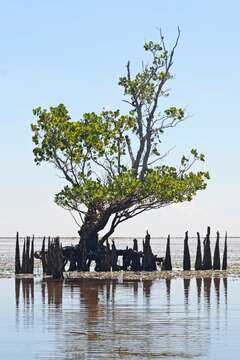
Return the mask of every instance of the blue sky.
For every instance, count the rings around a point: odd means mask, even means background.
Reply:
[[[207,225],[212,225],[213,230],[227,231],[233,235],[240,235],[239,222],[240,207],[239,196],[240,171],[239,164],[239,103],[240,65],[239,21],[240,5],[239,1],[199,1],[187,0],[163,1],[159,0],[114,2],[109,0],[75,1],[52,0],[32,1],[0,1],[0,44],[1,48],[0,67],[0,163],[1,167],[0,190],[0,236],[13,235],[17,229],[24,235],[28,234],[75,235],[77,229],[70,215],[53,203],[53,196],[64,184],[51,166],[36,167],[33,162],[30,123],[34,120],[31,109],[39,105],[46,107],[63,102],[69,109],[73,118],[79,119],[84,111],[100,111],[103,107],[124,109],[121,90],[117,84],[118,76],[124,73],[126,63],[129,58],[137,71],[145,54],[142,47],[145,40],[158,40],[157,28],[161,27],[169,44],[175,40],[178,24],[182,30],[180,43],[176,53],[174,69],[175,78],[171,83],[172,95],[168,102],[186,108],[190,116],[186,122],[166,134],[163,145],[166,149],[176,145],[173,157],[178,158],[194,146],[207,155],[207,160],[203,168],[210,170],[211,178],[207,190],[201,193],[190,203],[151,212],[124,224],[116,231],[116,235],[144,235],[147,227],[154,236],[169,234],[180,235],[187,229],[192,235],[198,230],[204,232]]]

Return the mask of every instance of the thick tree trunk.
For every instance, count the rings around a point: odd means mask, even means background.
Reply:
[[[107,211],[100,210],[93,207],[94,208],[90,208],[85,216],[84,222],[79,231],[80,240],[79,244],[85,243],[86,249],[88,253],[90,250],[95,251],[98,249],[99,238],[98,237],[98,232],[102,230],[106,225],[111,215],[111,212]]]
[[[96,206],[91,208],[89,208],[85,216],[83,224],[78,232],[80,237],[79,243],[79,247],[77,253],[77,257],[76,261],[77,265],[77,270],[82,271],[88,271],[90,266],[91,260],[96,260],[96,271],[103,271],[102,268],[104,267],[102,263],[103,259],[101,259],[105,257],[105,248],[99,240],[98,234],[106,225],[111,215],[111,212],[102,210],[101,207],[99,210]]]
[[[85,226],[83,225],[79,232],[80,239],[79,243],[80,245],[85,244],[88,253],[90,250],[95,251],[96,251],[98,246],[98,233],[92,225],[92,227],[88,225],[89,226]]]

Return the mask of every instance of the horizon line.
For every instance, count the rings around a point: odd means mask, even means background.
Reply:
[[[115,240],[124,239],[135,239],[133,238],[139,239],[143,239],[146,237],[144,236],[110,236],[109,239],[117,239]],[[50,237],[51,239],[56,237],[58,236],[37,236],[33,235],[31,236],[19,236],[19,239],[24,239],[27,237],[34,237],[34,239],[42,239],[45,237],[46,239]],[[77,236],[59,236],[60,239],[79,239],[79,237]],[[16,236],[0,236],[0,240],[4,240],[5,239],[7,240],[12,239],[16,239]],[[151,239],[167,239],[167,236],[151,236]],[[227,235],[228,239],[230,238],[233,239],[240,239],[240,235]],[[184,236],[171,236],[170,234],[170,238],[179,239],[184,239]],[[189,236],[188,239],[195,239],[198,237],[196,236]],[[222,236],[220,234],[220,238],[224,238],[225,236],[226,235]],[[210,236],[210,238],[216,238],[216,236]],[[199,236],[202,238],[204,238],[204,236]]]

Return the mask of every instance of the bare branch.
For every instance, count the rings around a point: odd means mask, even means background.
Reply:
[[[73,215],[71,210],[69,210],[69,212],[74,221],[77,225],[80,229],[80,225],[77,221],[74,215]],[[80,213],[79,214],[81,218],[82,222],[83,224],[83,220]]]
[[[131,143],[130,139],[128,135],[125,136],[125,137],[128,149],[128,151],[132,164],[133,167],[135,160],[132,149],[131,144]]]
[[[148,163],[148,166],[152,165],[158,161],[162,160],[169,155],[169,153],[177,146],[175,146],[171,148],[165,153],[161,156],[152,161]]]

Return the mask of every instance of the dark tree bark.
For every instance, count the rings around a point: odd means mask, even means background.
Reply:
[[[133,271],[140,271],[141,269],[141,262],[140,255],[138,251],[138,243],[137,239],[134,239],[133,242],[133,250],[132,254],[131,269]]]
[[[165,256],[162,267],[162,270],[167,271],[171,271],[172,269],[171,255],[170,250],[170,235],[168,235],[166,247],[166,251]]]
[[[49,252],[48,257],[50,259],[51,267],[51,274],[53,279],[63,279],[63,257],[62,246],[61,246],[59,238],[55,238],[50,244],[49,248]]]
[[[201,246],[200,235],[201,234],[197,233],[197,248],[195,264],[195,270],[201,270],[202,268],[202,255]]]
[[[118,257],[116,249],[115,243],[116,242],[112,241],[112,250],[111,254],[112,260],[112,271],[116,271],[119,270],[117,263],[118,261]]]
[[[46,273],[47,275],[51,275],[52,273],[52,264],[51,260],[52,262],[51,251],[51,241],[49,236],[48,241],[48,247],[46,259],[47,266]]]
[[[223,270],[227,270],[227,234],[226,232],[225,237],[224,250],[223,254],[222,269]]]
[[[70,250],[69,259],[70,263],[68,271],[76,271],[77,269],[77,264],[76,266],[77,260],[75,252],[75,248],[71,248]]]
[[[127,271],[130,266],[131,262],[131,258],[128,247],[127,245],[125,252],[124,250],[123,254],[123,258],[122,256],[123,262],[123,270],[126,271]]]
[[[19,233],[17,232],[16,236],[16,240],[15,257],[15,274],[19,274],[21,271],[20,253],[19,242]]]
[[[25,260],[26,264],[26,271],[24,272],[29,273],[30,273],[30,260],[29,262],[30,258],[30,237],[27,237],[26,244]]]
[[[86,248],[87,253],[89,250],[96,251],[98,246],[98,232],[93,229],[89,228],[87,229],[83,226],[79,232],[80,238],[80,240],[79,244],[83,246],[82,247]]]
[[[138,243],[137,239],[134,239],[133,242],[133,250],[137,252],[138,252]]]
[[[85,242],[84,246],[86,247],[87,254],[90,250],[95,251],[103,244],[103,242],[99,243],[99,239],[98,234],[106,225],[108,221],[112,214],[112,211],[109,209],[105,211],[104,212],[102,208],[97,209],[99,208],[93,206],[89,208],[85,216],[83,225],[81,227],[79,231],[80,241],[79,243],[80,245]],[[107,236],[106,238],[103,240],[107,240]]]
[[[19,241],[19,237],[17,232],[16,242],[15,263],[15,273],[17,274],[21,273],[26,274],[33,274],[34,268],[34,241],[32,238],[32,242],[30,242],[30,237],[27,237],[26,241],[24,238],[24,241],[22,255],[22,265],[20,262],[20,256]],[[31,243],[31,248],[30,249],[30,245]],[[31,254],[30,252],[31,249]]]
[[[219,232],[217,232],[217,236],[215,246],[213,262],[213,269],[216,270],[220,270],[220,258],[219,241],[220,236]]]
[[[26,243],[24,238],[23,250],[22,255],[22,267],[21,271],[22,273],[26,273],[26,258],[25,254],[26,248]]]
[[[144,271],[156,271],[157,269],[156,264],[156,260],[151,248],[150,241],[151,238],[149,233],[147,232],[146,236],[145,237],[145,242],[143,242],[143,252],[142,267]]]
[[[106,242],[105,262],[104,267],[104,271],[111,271],[112,258],[111,253],[111,252],[108,240]]]
[[[188,243],[188,232],[185,233],[184,245],[184,249],[183,264],[183,269],[184,271],[188,271],[191,270],[191,266],[190,255]]]
[[[32,275],[34,272],[34,236],[33,236],[31,244],[31,252],[29,262],[29,271]]]
[[[203,267],[202,265],[203,270],[208,270],[212,269],[212,259],[211,254],[210,237],[210,227],[207,228],[207,233],[206,237],[204,241],[204,250],[203,263]]]
[[[47,270],[47,263],[46,259],[45,246],[45,236],[43,239],[41,251],[41,260],[42,264],[43,274],[46,274]]]

